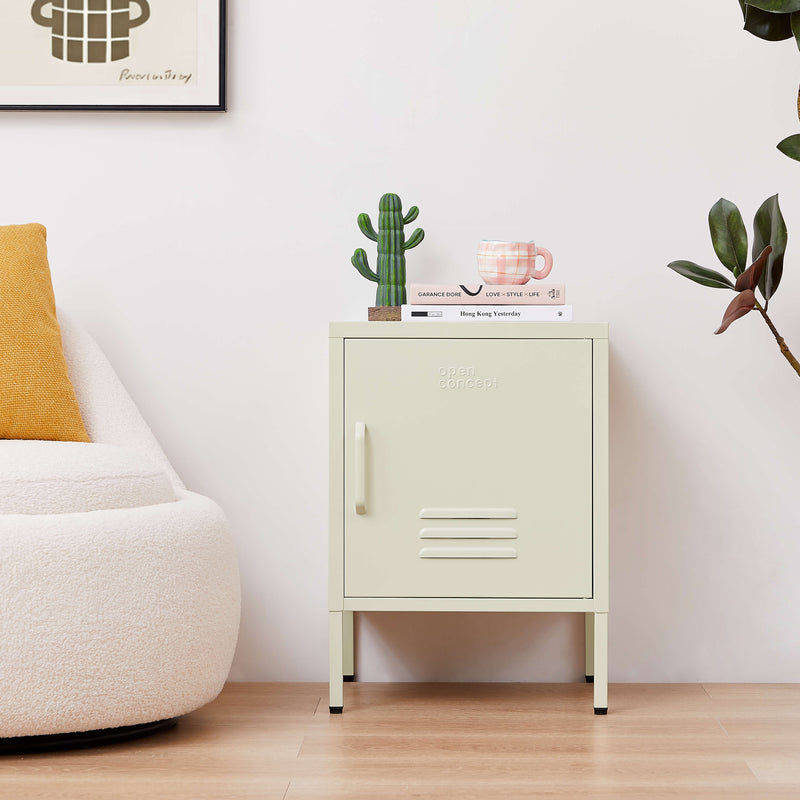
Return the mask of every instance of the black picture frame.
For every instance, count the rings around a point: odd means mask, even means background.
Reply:
[[[133,76],[139,83],[133,87],[111,84],[96,86],[73,83],[54,85],[31,85],[15,83],[3,83],[3,71],[0,63],[0,111],[50,111],[227,112],[227,0],[197,0],[197,62],[203,64],[191,89],[179,85],[185,76],[169,68],[156,72],[142,72]],[[48,7],[52,16],[42,20],[51,23],[54,52],[57,38],[75,45],[76,51],[85,53],[92,41],[85,29],[83,38],[68,39],[68,17],[83,17],[85,26],[90,17],[100,19],[105,13],[110,21],[115,13],[110,10],[122,6],[125,0],[29,0],[31,11]],[[99,65],[87,65],[91,69],[120,70],[120,82],[127,69],[121,65],[122,59]],[[128,0],[143,9],[160,3],[174,4],[176,0]],[[0,51],[3,47],[1,35],[14,36],[13,30],[3,25],[0,18]],[[66,64],[67,59],[63,54],[63,45],[59,42],[61,55],[67,70],[80,69],[84,64]],[[101,41],[99,46],[112,47],[111,30],[112,24],[108,21],[108,38]],[[13,21],[22,26],[22,17],[18,13]],[[104,6],[108,12],[88,10]],[[111,101],[115,94],[123,96],[116,102]],[[147,97],[152,87],[153,98]],[[163,80],[174,82],[167,86]],[[46,58],[54,57],[51,51]]]

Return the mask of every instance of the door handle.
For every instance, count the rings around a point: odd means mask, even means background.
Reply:
[[[354,492],[355,512],[358,516],[366,514],[366,426],[364,422],[355,422],[355,431],[354,470]]]

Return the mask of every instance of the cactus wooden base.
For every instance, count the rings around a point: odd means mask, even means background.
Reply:
[[[401,321],[401,306],[377,306],[368,308],[368,321]]]

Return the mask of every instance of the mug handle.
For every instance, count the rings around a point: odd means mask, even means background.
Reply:
[[[52,27],[53,20],[51,15],[50,19],[42,14],[42,8],[52,2],[52,0],[36,0],[33,5],[31,11],[31,15],[35,23],[47,27]]]
[[[548,249],[536,245],[536,255],[541,256],[546,260],[543,268],[533,273],[532,277],[537,280],[541,280],[545,278],[549,275],[553,265],[553,257]]]
[[[141,15],[135,19],[130,20],[129,26],[132,28],[142,25],[150,18],[150,8],[147,0],[131,0],[141,8]]]

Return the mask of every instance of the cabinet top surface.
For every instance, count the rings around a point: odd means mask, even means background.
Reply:
[[[529,339],[608,339],[608,323],[540,322],[459,322],[418,321],[400,322],[376,321],[372,322],[330,322],[329,337],[333,339],[358,338],[488,338],[508,339],[512,338]]]

